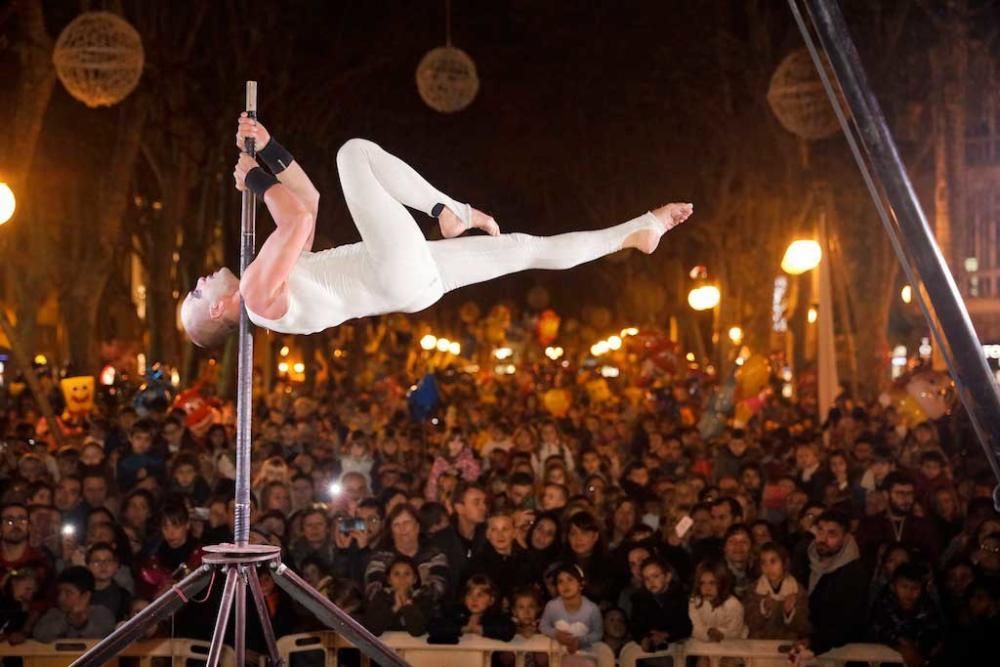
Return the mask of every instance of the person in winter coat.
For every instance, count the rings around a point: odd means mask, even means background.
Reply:
[[[414,636],[419,636],[425,633],[432,609],[432,599],[420,589],[420,576],[415,562],[407,556],[399,555],[389,565],[386,578],[387,584],[369,598],[363,623],[376,637],[387,631],[405,631]]]
[[[798,640],[809,636],[809,599],[805,590],[788,571],[789,555],[784,547],[775,543],[769,543],[760,548],[760,565],[762,573],[748,593],[744,601],[745,616],[749,631],[749,638],[774,640],[785,639]]]
[[[659,558],[652,557],[646,559],[640,567],[643,588],[632,595],[631,602],[632,613],[629,628],[632,640],[622,648],[619,660],[621,667],[634,667],[637,660],[652,652],[665,650],[671,642],[681,641],[691,636],[692,624],[688,611],[688,601],[672,568],[667,562]]]
[[[457,644],[463,634],[470,634],[503,641],[510,641],[516,633],[516,628],[510,615],[500,608],[496,587],[487,575],[478,574],[470,577],[466,583],[462,604],[435,617],[429,625],[427,641],[430,644]]]
[[[827,511],[818,517],[816,524],[816,536],[808,548],[810,568],[809,579],[809,617],[812,624],[811,649],[818,655],[832,648],[853,642],[864,641],[869,577],[861,561],[858,545],[848,531],[849,518],[835,511]]]
[[[446,451],[434,459],[425,490],[425,498],[430,501],[439,501],[439,491],[438,486],[440,478],[447,472],[456,472],[461,481],[472,482],[479,478],[481,467],[479,462],[468,445],[463,431],[459,429],[452,429],[446,442]]]
[[[695,588],[689,602],[688,611],[692,626],[692,637],[700,641],[720,642],[726,639],[737,639],[746,638],[747,628],[744,622],[744,609],[742,604],[732,593],[732,578],[725,564],[719,561],[703,561],[697,566],[695,576]]]

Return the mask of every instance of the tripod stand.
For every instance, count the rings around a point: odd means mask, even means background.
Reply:
[[[247,587],[249,587],[260,621],[269,658],[268,665],[275,667],[282,664],[256,567],[269,566],[276,584],[320,620],[350,640],[361,652],[383,665],[406,666],[404,661],[346,613],[280,562],[280,547],[249,544],[250,510],[250,442],[253,348],[249,319],[244,306],[240,316],[237,394],[237,447],[234,543],[206,546],[202,565],[72,663],[73,667],[101,667],[128,645],[141,637],[147,628],[172,615],[191,599],[209,586],[217,573],[225,573],[224,587],[206,665],[210,667],[218,666],[231,614],[235,611],[234,626],[236,665],[242,667],[245,663]],[[255,196],[245,190],[242,195],[241,246],[241,275],[252,261],[255,251]],[[255,117],[257,105],[256,82],[248,81],[246,85],[246,108],[248,116]],[[256,155],[253,140],[247,139],[246,151],[252,156]]]

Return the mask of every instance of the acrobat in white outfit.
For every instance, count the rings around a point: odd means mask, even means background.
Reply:
[[[311,249],[319,194],[298,163],[267,132],[261,124],[242,115],[236,141],[242,147],[247,136],[255,139],[259,157],[275,175],[268,174],[246,153],[241,154],[234,173],[237,189],[249,188],[264,200],[277,226],[240,280],[226,268],[201,279],[182,304],[181,319],[192,341],[201,346],[215,346],[238,326],[241,294],[252,322],[280,333],[309,334],[337,325],[349,319],[394,312],[413,313],[427,308],[453,289],[528,269],[567,269],[628,247],[652,253],[663,233],[687,219],[693,211],[692,204],[669,204],[624,223],[604,229],[541,237],[518,233],[502,234],[493,218],[438,191],[408,165],[369,140],[351,139],[338,152],[337,163],[346,202],[363,241],[314,253]],[[408,211],[407,206],[438,218],[445,240],[427,241]],[[473,226],[486,231],[487,235],[455,238]]]

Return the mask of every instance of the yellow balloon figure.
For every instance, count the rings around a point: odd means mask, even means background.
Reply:
[[[77,376],[61,379],[60,385],[66,404],[66,412],[73,417],[80,417],[88,415],[92,411],[94,402],[95,380],[93,376]]]
[[[740,398],[747,398],[756,396],[770,383],[771,369],[768,359],[761,355],[751,355],[737,372],[737,384]]]
[[[559,418],[563,417],[567,414],[571,404],[571,398],[569,393],[566,389],[556,388],[547,390],[542,398],[542,402],[547,411],[553,416]]]

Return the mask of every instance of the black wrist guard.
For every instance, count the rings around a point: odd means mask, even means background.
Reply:
[[[246,187],[252,191],[258,198],[263,199],[265,192],[270,188],[279,182],[277,178],[260,167],[255,167],[247,173],[245,180]]]
[[[271,137],[267,144],[255,154],[270,170],[274,174],[278,174],[285,170],[293,161],[294,159],[289,151],[272,137]]]
[[[436,218],[440,216],[446,206],[442,203],[438,203],[434,205],[431,211],[431,215]]]

